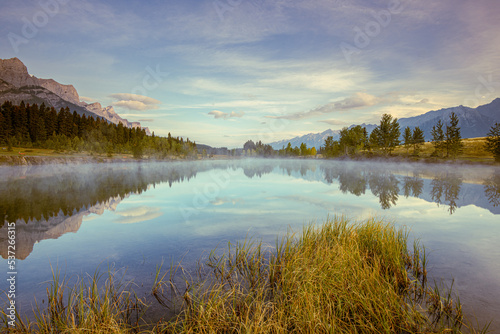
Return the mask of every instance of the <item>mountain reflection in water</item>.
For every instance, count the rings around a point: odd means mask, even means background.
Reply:
[[[30,254],[35,243],[45,239],[56,239],[66,233],[78,231],[84,217],[93,214],[101,214],[106,210],[115,210],[120,201],[132,194],[139,194],[160,183],[168,182],[170,187],[179,182],[187,182],[201,172],[216,169],[242,170],[249,179],[272,173],[283,173],[296,178],[310,178],[329,184],[338,183],[339,191],[359,196],[369,191],[378,198],[382,210],[396,205],[400,196],[421,198],[445,206],[451,215],[459,207],[470,204],[484,208],[495,214],[500,214],[500,169],[482,168],[479,174],[466,168],[453,168],[449,166],[407,165],[388,165],[368,163],[298,160],[242,160],[236,161],[191,162],[59,166],[34,166],[30,168],[4,167],[0,169],[0,216],[5,217],[0,226],[0,231],[5,228],[5,222],[17,221],[18,259],[24,259]],[[0,255],[6,259],[7,233],[0,233]]]
[[[186,270],[194,269],[198,260],[215,248],[222,248],[228,241],[237,242],[247,237],[260,239],[266,245],[273,247],[277,238],[288,229],[299,232],[303,225],[312,221],[322,222],[328,215],[344,215],[353,221],[376,217],[400,226],[408,227],[412,238],[420,239],[428,251],[430,279],[443,280],[449,285],[452,280],[467,313],[477,310],[480,322],[486,323],[500,313],[500,223],[500,168],[495,166],[475,166],[408,164],[391,164],[373,161],[279,160],[257,159],[250,160],[170,162],[146,163],[0,167],[0,215],[4,217],[0,223],[0,262],[7,263],[7,222],[16,221],[16,263],[20,273],[18,281],[20,307],[26,312],[31,311],[33,298],[46,299],[44,282],[51,281],[53,267],[59,269],[75,280],[90,274],[100,266],[124,271],[124,279],[135,281],[139,295],[148,296],[156,268],[160,263],[181,260]],[[500,323],[491,327],[500,331]]]

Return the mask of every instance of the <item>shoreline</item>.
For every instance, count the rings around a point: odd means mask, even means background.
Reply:
[[[20,155],[18,156],[13,155],[9,156],[0,156],[0,167],[5,166],[26,166],[45,165],[56,164],[60,165],[77,164],[104,163],[130,163],[134,162],[173,161],[192,161],[194,160],[177,158],[173,157],[161,160],[144,158],[146,159],[136,159],[129,157],[114,157],[83,155],[73,156],[69,155],[53,156],[30,156]]]
[[[163,159],[149,158],[136,159],[125,155],[121,157],[115,156],[112,157],[91,155],[61,155],[57,156],[29,155],[0,155],[0,167],[5,166],[23,166],[42,165],[59,164],[61,165],[74,164],[104,163],[157,162],[182,161],[194,161],[235,160],[241,160],[247,157],[215,157],[206,159],[188,159],[174,156]],[[370,156],[363,155],[359,156],[346,156],[334,158],[314,157],[315,158],[293,157],[271,157],[267,158],[261,157],[248,157],[249,158],[265,160],[272,159],[322,160],[323,161],[350,161],[357,162],[370,161],[394,163],[444,164],[461,165],[500,166],[500,163],[493,161],[473,161],[466,159],[449,159],[429,158],[423,157],[419,158],[396,155],[391,156],[373,155]]]

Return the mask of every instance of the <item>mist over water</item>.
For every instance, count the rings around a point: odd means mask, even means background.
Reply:
[[[108,267],[123,271],[124,277],[138,283],[139,293],[148,294],[146,287],[151,287],[156,264],[182,260],[185,268],[191,268],[212,249],[225,247],[228,241],[235,242],[249,236],[274,246],[276,238],[289,229],[299,232],[304,224],[314,221],[320,223],[330,215],[345,215],[355,221],[376,216],[409,228],[412,238],[419,238],[428,250],[430,278],[450,284],[454,278],[454,287],[468,312],[474,311],[480,321],[493,320],[500,310],[500,171],[498,167],[474,166],[405,164],[390,164],[374,162],[343,162],[311,160],[238,160],[182,162],[0,167],[0,215],[5,217],[0,228],[0,250],[2,267],[7,268],[7,222],[16,221],[16,240],[18,264],[18,299],[24,311],[29,313],[34,295],[40,302],[45,296],[45,282],[51,280],[51,266],[75,277],[93,273],[99,265],[105,272]],[[500,329],[500,324],[494,323],[493,328]]]

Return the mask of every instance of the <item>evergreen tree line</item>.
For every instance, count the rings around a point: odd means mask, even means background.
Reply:
[[[350,156],[355,155],[362,151],[390,155],[396,147],[403,145],[409,154],[416,156],[420,155],[421,149],[425,142],[424,131],[418,126],[414,128],[406,127],[402,134],[397,118],[393,118],[391,114],[383,114],[379,124],[369,135],[365,127],[358,125],[350,128],[344,127],[339,134],[339,140],[335,141],[332,136],[327,137],[324,144],[317,153],[316,147],[308,148],[304,142],[299,146],[292,147],[291,143],[278,150],[273,150],[271,146],[249,140],[243,145],[243,153],[248,156],[270,157],[275,156],[285,157],[314,156],[318,153],[326,157]],[[453,111],[449,117],[449,123],[445,124],[440,120],[433,127],[431,133],[434,150],[430,156],[444,158],[455,158],[463,152],[464,146],[461,136],[458,117]],[[486,137],[485,149],[494,156],[495,161],[500,162],[500,124],[495,122]]]
[[[13,146],[43,148],[58,150],[67,150],[79,152],[84,151],[101,154],[106,153],[110,156],[115,153],[132,153],[137,159],[145,155],[158,158],[164,158],[170,155],[196,155],[196,144],[188,139],[185,143],[183,138],[172,138],[169,132],[168,138],[147,135],[145,129],[125,127],[122,123],[114,124],[102,118],[83,115],[79,115],[75,110],[72,114],[68,107],[62,108],[57,112],[54,107],[48,107],[43,103],[39,106],[35,104],[30,105],[23,102],[16,106],[7,100],[0,108],[0,144],[6,145],[10,148]]]
[[[394,118],[389,114],[384,114],[381,119],[379,125],[368,135],[366,128],[359,125],[351,128],[344,127],[340,132],[339,141],[334,141],[332,136],[327,137],[325,141],[325,145],[321,147],[320,152],[327,157],[333,157],[343,155],[356,155],[359,151],[378,152],[382,152],[387,155],[391,153],[395,148],[401,144],[400,138],[401,134],[400,126],[396,118]],[[408,126],[405,130],[404,143],[407,147],[413,146],[414,150],[413,154],[418,155],[419,147],[425,142],[423,132],[418,126],[412,131]]]
[[[300,147],[296,146],[292,148],[292,146],[290,142],[288,142],[287,147],[283,146],[282,149],[277,150],[277,155],[283,157],[292,157],[305,156],[303,157],[312,156],[316,156],[317,152],[316,147],[308,148],[306,143],[301,143]]]
[[[288,157],[311,156],[316,156],[317,152],[316,147],[308,148],[306,143],[301,143],[300,147],[297,146],[293,147],[289,141],[286,148],[284,145],[281,150],[274,150],[271,145],[267,144],[263,144],[260,140],[255,143],[251,140],[248,140],[243,147],[243,153],[247,156],[272,157]]]
[[[412,154],[415,156],[419,156],[421,147],[425,142],[424,132],[418,126],[412,130],[409,126],[404,129],[402,139],[400,127],[397,118],[393,118],[390,114],[384,114],[381,119],[379,125],[368,135],[367,131],[365,127],[357,126],[350,128],[345,127],[340,132],[340,136],[338,141],[333,140],[333,136],[330,136],[325,139],[325,144],[320,149],[320,153],[327,157],[334,157],[344,155],[354,155],[362,150],[366,152],[381,152],[386,155],[390,155],[396,147],[403,144],[409,154],[410,148],[414,148]],[[431,133],[431,141],[434,147],[434,151],[431,155],[437,157],[455,158],[463,152],[464,146],[461,136],[458,116],[452,112],[449,121],[446,125],[440,120],[433,127]],[[500,124],[495,124],[491,129],[486,138],[486,150],[493,154],[496,161],[500,161]]]

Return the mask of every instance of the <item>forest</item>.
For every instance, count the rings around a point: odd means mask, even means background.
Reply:
[[[425,143],[423,131],[418,127],[401,130],[397,119],[388,114],[383,115],[378,126],[370,133],[360,125],[341,129],[338,141],[329,136],[317,152],[315,147],[308,148],[305,143],[294,147],[289,144],[277,150],[262,142],[249,140],[244,144],[242,149],[212,148],[206,145],[197,145],[188,138],[174,137],[169,133],[167,137],[148,135],[144,129],[126,127],[122,124],[113,124],[102,118],[82,115],[66,107],[56,111],[54,107],[22,103],[15,105],[7,101],[0,106],[0,145],[6,146],[11,151],[15,147],[51,149],[58,153],[83,152],[111,157],[115,154],[130,154],[137,159],[144,158],[165,159],[174,157],[192,159],[197,159],[199,153],[203,159],[217,155],[256,157],[314,157],[318,154],[326,158],[361,155],[391,155],[397,147],[404,147],[407,155],[419,156]],[[433,147],[431,157],[456,159],[465,149],[456,115],[452,113],[446,125],[440,120],[433,126],[431,142]],[[485,139],[485,150],[494,157],[494,161],[500,161],[500,124],[494,124]]]
[[[31,105],[22,102],[17,106],[6,100],[0,107],[0,145],[6,145],[10,151],[13,146],[20,147],[52,149],[56,151],[88,152],[92,154],[105,154],[109,155],[128,153],[133,154],[134,158],[141,158],[145,156],[162,159],[172,156],[192,157],[197,155],[196,143],[177,137],[172,137],[169,132],[168,137],[155,136],[154,131],[151,136],[147,135],[144,129],[124,127],[122,123],[114,124],[102,118],[83,115],[71,111],[66,107],[56,111],[54,107],[48,107],[42,103],[39,107],[36,103]]]

